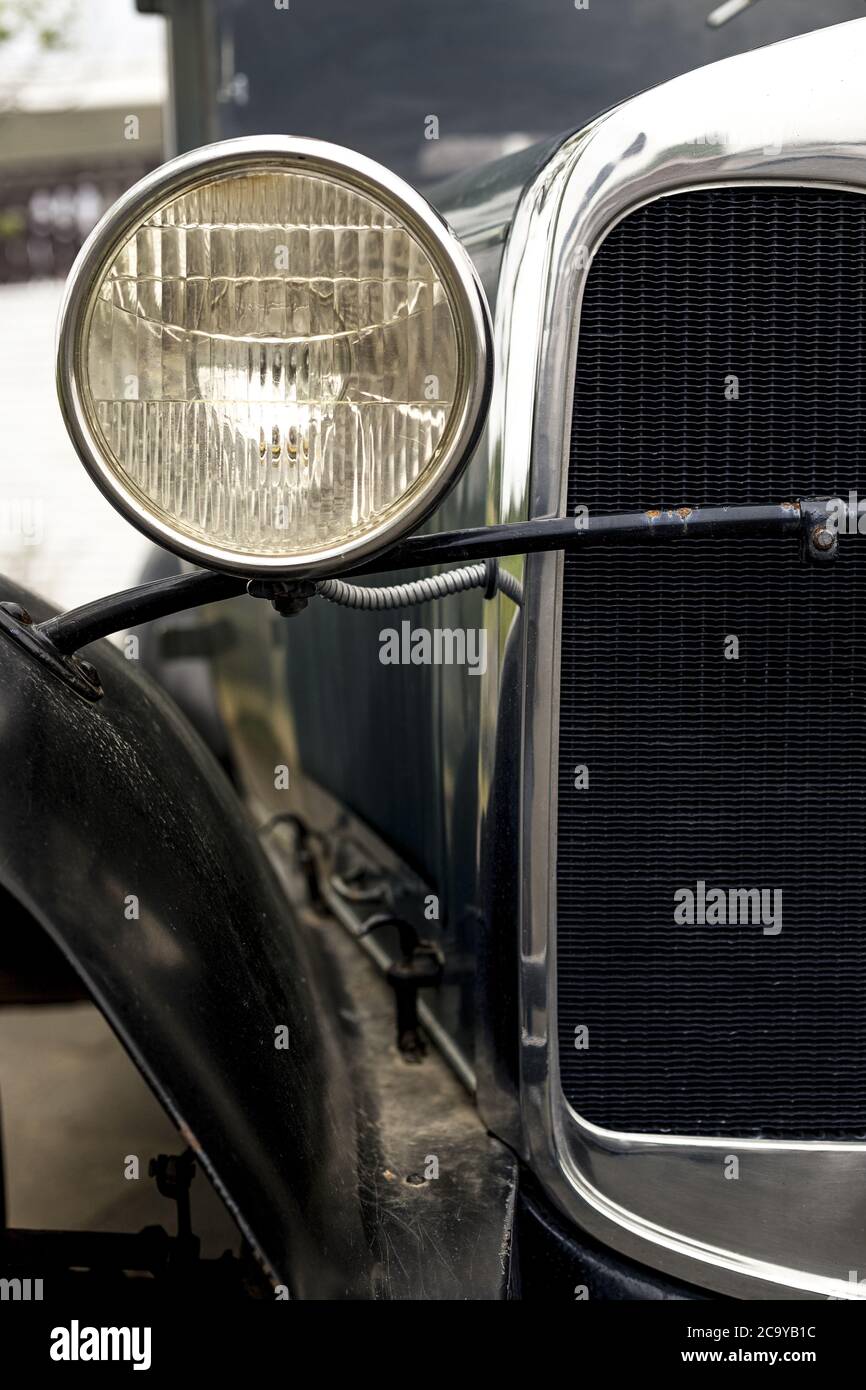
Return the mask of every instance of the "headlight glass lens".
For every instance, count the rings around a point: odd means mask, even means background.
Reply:
[[[82,401],[104,457],[121,485],[151,513],[186,536],[240,555],[300,556],[347,543],[389,521],[433,472],[461,386],[458,333],[443,282],[418,237],[376,198],[332,177],[276,167],[217,177],[167,201],[130,233],[95,287],[85,318],[80,361]]]

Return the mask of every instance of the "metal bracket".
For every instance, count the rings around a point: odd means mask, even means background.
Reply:
[[[91,702],[99,700],[104,694],[98,674],[92,665],[76,656],[59,651],[32,618],[28,612],[16,603],[5,602],[0,604],[0,630],[20,647],[46,665],[48,669],[81,697]]]
[[[822,499],[806,499],[801,502],[801,509],[804,559],[810,562],[822,563],[836,559],[838,554],[838,532],[835,526],[831,523],[828,503]]]
[[[418,992],[421,988],[435,986],[441,982],[443,966],[441,956],[433,943],[420,937],[412,924],[390,913],[379,913],[368,919],[360,932],[362,936],[383,926],[395,926],[399,934],[401,958],[390,965],[386,972],[386,979],[394,991],[396,1006],[397,1046],[407,1063],[421,1063],[426,1053],[426,1045],[420,1032],[418,1013]]]
[[[294,616],[306,608],[310,599],[315,596],[318,586],[317,582],[310,580],[279,580],[255,579],[248,582],[247,591],[253,597],[267,599],[281,616],[289,617]]]
[[[198,1260],[200,1249],[200,1240],[193,1232],[191,1222],[190,1189],[197,1170],[192,1150],[188,1149],[178,1155],[161,1154],[149,1161],[149,1176],[154,1177],[158,1191],[161,1195],[175,1202],[177,1211],[177,1231],[175,1243],[172,1247],[174,1265]]]

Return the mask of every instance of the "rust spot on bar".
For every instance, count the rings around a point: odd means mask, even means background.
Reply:
[[[661,511],[658,509],[649,509],[645,514],[651,521],[657,519],[661,515]]]
[[[800,506],[798,502],[793,502],[783,501],[779,506],[784,510],[799,512],[800,510]]]
[[[676,509],[676,513],[681,519],[686,520],[692,513],[692,509],[684,506]]]

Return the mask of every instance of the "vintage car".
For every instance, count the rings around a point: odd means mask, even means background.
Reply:
[[[98,488],[159,547],[140,587],[59,615],[9,577],[0,596],[0,764],[3,770],[2,887],[25,921],[41,925],[74,966],[229,1207],[270,1296],[310,1299],[855,1299],[863,1296],[866,934],[862,863],[866,729],[861,485],[866,441],[866,19],[727,58],[624,100],[578,129],[448,180],[425,197],[373,159],[312,137],[246,134],[182,153],[131,188],[93,230],[70,277],[58,341],[58,389],[71,440]]]

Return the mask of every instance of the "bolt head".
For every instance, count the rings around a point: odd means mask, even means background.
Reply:
[[[812,537],[813,546],[820,551],[825,552],[833,548],[836,542],[836,536],[832,531],[822,526],[817,526],[813,532]]]

